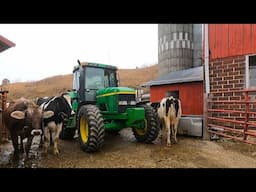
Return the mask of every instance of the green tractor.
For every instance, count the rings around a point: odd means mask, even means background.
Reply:
[[[74,67],[73,74],[73,90],[68,92],[72,99],[72,107],[75,114],[68,119],[64,124],[60,137],[62,139],[72,139],[74,136],[77,129],[78,131],[80,145],[82,150],[86,152],[93,152],[99,150],[103,145],[105,132],[119,132],[121,129],[130,127],[137,141],[141,142],[150,143],[157,138],[160,129],[157,114],[151,106],[145,105],[137,105],[135,95],[135,90],[127,87],[118,87],[117,72],[117,67],[109,65],[94,63],[80,62],[78,59],[78,65]]]

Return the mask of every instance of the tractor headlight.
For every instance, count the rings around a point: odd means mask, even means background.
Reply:
[[[136,105],[136,101],[130,101],[130,105]]]
[[[128,104],[127,101],[119,101],[118,104],[121,105],[127,105]]]

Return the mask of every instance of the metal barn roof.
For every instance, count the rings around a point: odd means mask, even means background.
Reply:
[[[154,80],[149,81],[141,85],[143,87],[158,85],[171,84],[177,83],[192,82],[199,81],[203,81],[203,66],[199,66],[201,67],[190,68],[185,70],[182,70],[171,72],[165,75],[161,76]]]
[[[14,47],[15,45],[16,44],[12,42],[1,35],[0,36],[0,53],[11,47]]]

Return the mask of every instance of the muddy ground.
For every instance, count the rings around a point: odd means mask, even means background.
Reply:
[[[33,143],[29,159],[25,159],[25,154],[20,156],[19,161],[15,162],[12,161],[13,148],[10,141],[9,143],[0,145],[0,168],[85,168],[256,168],[256,146],[233,141],[228,139],[223,139],[216,141],[208,141],[193,137],[178,136],[178,144],[167,147],[158,139],[152,144],[137,143],[130,129],[124,129],[119,134],[119,135],[107,134],[105,138],[105,143],[103,147],[99,152],[91,153],[86,153],[80,150],[78,140],[66,141],[60,140],[59,149],[60,147],[60,155],[54,157],[51,146],[47,156],[42,156],[41,151],[38,147],[39,137],[35,137]]]

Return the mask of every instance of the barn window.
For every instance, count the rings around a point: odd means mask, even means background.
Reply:
[[[249,88],[256,87],[256,55],[250,55],[252,56],[247,56],[246,61],[247,65],[246,69],[247,67],[246,78],[246,87]]]
[[[172,96],[175,98],[178,98],[179,100],[179,91],[177,90],[173,91],[167,91],[166,94],[167,97]]]

